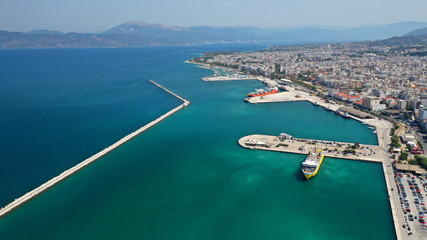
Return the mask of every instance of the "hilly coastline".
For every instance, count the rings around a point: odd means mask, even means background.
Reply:
[[[415,31],[415,34],[410,35],[410,37],[417,37],[421,35],[417,31],[427,27],[427,23],[417,22],[404,22],[382,26],[370,27],[362,27],[347,29],[334,30],[323,28],[309,27],[265,29],[254,27],[219,27],[205,26],[187,27],[169,26],[162,24],[152,24],[140,22],[127,22],[100,33],[92,34],[71,32],[69,33],[63,33],[59,31],[43,30],[34,30],[27,33],[18,32],[0,31],[0,49],[39,48],[81,48],[124,47],[159,46],[176,46],[197,45],[215,43],[229,43],[260,42],[268,44],[283,43],[300,43],[357,41],[386,39],[394,37],[398,37]]]

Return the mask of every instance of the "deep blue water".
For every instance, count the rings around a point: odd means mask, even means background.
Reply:
[[[86,158],[110,145],[122,137],[144,125],[180,103],[176,98],[148,82],[148,79],[157,80],[166,70],[170,72],[178,70],[173,63],[183,60],[188,55],[201,53],[195,48],[181,48],[159,47],[155,48],[91,49],[6,50],[0,51],[0,133],[0,151],[1,155],[0,182],[0,205],[4,205]],[[208,46],[207,51],[226,48],[222,47]],[[259,46],[242,46],[237,49],[261,48]]]

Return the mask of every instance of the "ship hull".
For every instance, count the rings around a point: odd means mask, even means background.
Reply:
[[[303,171],[305,178],[306,176],[306,180],[307,180],[316,175],[323,161],[324,156],[322,154],[322,156],[319,162],[318,166],[314,172],[312,173],[304,173]]]
[[[267,95],[276,93],[279,91],[277,90],[273,90],[273,91],[265,93],[259,94],[249,94],[246,96],[250,97],[254,97]]]

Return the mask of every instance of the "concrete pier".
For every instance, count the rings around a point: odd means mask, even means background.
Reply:
[[[261,103],[285,102],[307,101],[318,105],[326,108],[328,107],[334,111],[338,109],[341,106],[337,104],[327,103],[318,96],[310,95],[309,93],[293,88],[289,86],[286,86],[286,92],[282,92],[278,93],[255,97],[252,97],[245,99],[247,102],[256,104]],[[266,81],[264,78],[262,81]]]
[[[179,99],[183,101],[183,103],[142,127],[124,137],[112,145],[97,153],[71,168],[67,170],[31,191],[20,197],[16,199],[1,209],[0,210],[0,217],[1,217],[38,195],[68,177],[72,175],[86,166],[102,157],[133,138],[143,132],[185,107],[191,103],[184,99],[160,85],[151,80],[148,80],[151,82]]]
[[[305,139],[297,138],[282,140],[277,136],[261,135],[257,134],[243,137],[238,141],[239,145],[245,148],[252,149],[256,149],[281,152],[301,154],[305,155],[318,149],[322,149],[325,157],[337,158],[355,160],[381,163],[383,158],[383,153],[380,146],[360,144],[360,148],[356,149],[356,154],[350,154],[352,153],[345,154],[343,153],[346,148],[354,145],[354,143],[349,143],[332,141]],[[247,144],[249,140],[253,140],[251,144]]]
[[[257,77],[248,76],[244,75],[244,76],[239,75],[237,76],[217,76],[203,77],[202,80],[205,81],[228,81],[245,80],[259,80],[259,78]]]

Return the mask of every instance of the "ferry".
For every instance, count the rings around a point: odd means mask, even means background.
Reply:
[[[306,158],[302,163],[302,171],[305,176],[307,180],[312,177],[316,175],[323,160],[324,156],[321,149],[316,151],[308,154]]]
[[[263,95],[273,94],[278,92],[278,87],[270,87],[270,86],[263,89],[255,89],[255,92],[248,93],[247,95],[248,97],[265,96]]]

